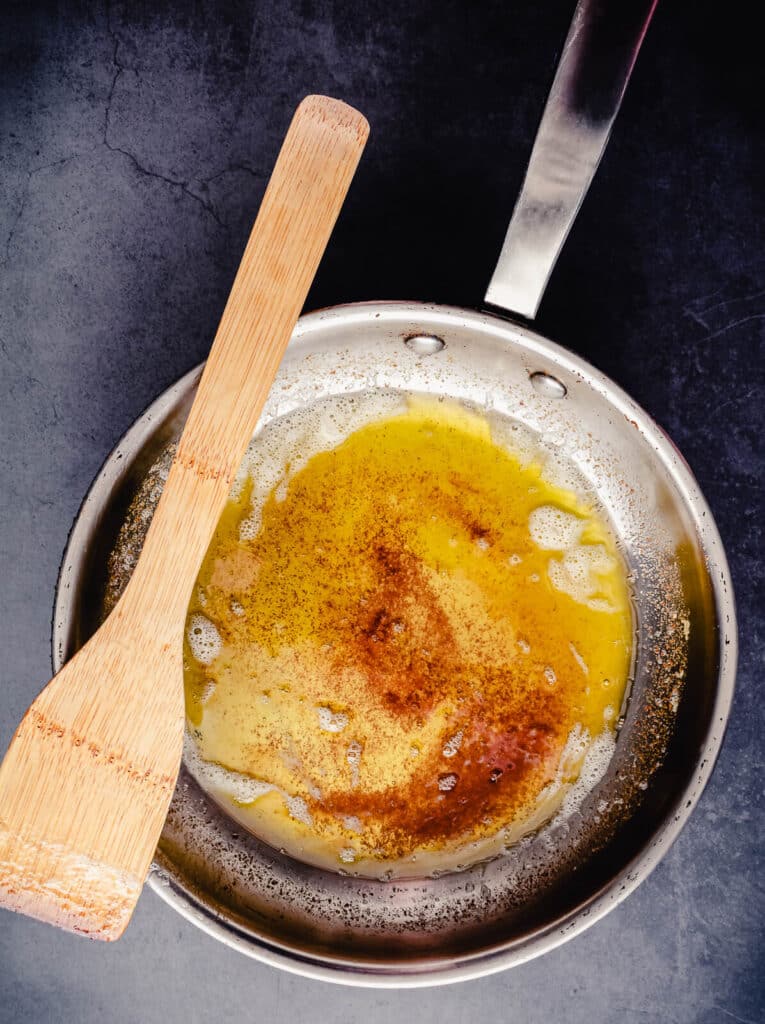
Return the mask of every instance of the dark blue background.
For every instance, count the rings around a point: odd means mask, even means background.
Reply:
[[[106,454],[148,402],[206,353],[283,133],[296,102],[307,92],[328,92],[357,105],[372,121],[371,140],[308,307],[355,299],[416,298],[480,305],[520,183],[574,1],[455,3],[415,0],[310,2],[263,0],[236,4],[5,4],[0,15],[0,484],[2,581],[0,585],[0,744],[4,747],[24,709],[49,675],[50,614],[58,564],[78,505]],[[728,548],[739,604],[742,649],[737,697],[724,749],[712,782],[681,838],[651,878],[606,920],[552,955],[501,975],[437,992],[351,992],[281,974],[238,956],[198,932],[147,891],[125,938],[115,948],[93,945],[0,911],[0,1021],[176,1021],[226,1019],[346,1022],[510,1020],[524,1022],[755,1022],[765,1016],[763,918],[762,502],[763,168],[759,37],[744,15],[752,4],[663,4],[650,30],[609,148],[550,286],[537,322],[541,330],[589,359],[628,389],[675,439],[701,482]]]

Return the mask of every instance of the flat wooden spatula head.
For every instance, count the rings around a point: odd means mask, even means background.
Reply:
[[[184,728],[182,634],[191,588],[348,189],[369,132],[365,119],[349,106],[326,97],[310,96],[299,106],[286,137],[246,249],[140,559],[126,591],[107,622],[36,698],[17,730],[0,769],[0,905],[94,938],[115,939],[122,933],[132,913],[159,838],[179,768]]]

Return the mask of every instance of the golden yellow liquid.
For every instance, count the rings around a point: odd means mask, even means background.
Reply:
[[[298,858],[327,867],[372,875],[417,873],[448,868],[488,855],[549,819],[576,778],[591,740],[613,731],[628,680],[633,626],[625,568],[607,525],[581,497],[546,480],[539,462],[527,464],[493,441],[488,421],[456,404],[411,399],[405,412],[363,426],[289,475],[261,501],[256,535],[242,540],[242,523],[252,522],[253,480],[229,503],[207,555],[189,611],[185,687],[194,762],[217,800],[247,828]]]

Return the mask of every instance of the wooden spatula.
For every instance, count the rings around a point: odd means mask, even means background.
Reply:
[[[27,712],[0,767],[0,904],[72,931],[107,941],[119,937],[130,919],[157,844],[179,769],[184,725],[182,634],[192,586],[357,166],[368,135],[368,122],[353,108],[327,97],[309,96],[299,106],[286,137],[249,240],[141,556],[126,591],[106,623],[46,687]]]

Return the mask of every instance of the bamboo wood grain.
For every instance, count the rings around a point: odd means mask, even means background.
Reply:
[[[191,589],[348,189],[368,135],[368,124],[358,112],[337,100],[311,95],[299,106],[286,137],[249,240],[140,559],[126,591],[106,623],[46,687],[27,712],[0,767],[0,904],[78,933],[105,940],[117,939],[128,923],[156,847],[179,769],[184,725],[182,634]]]

